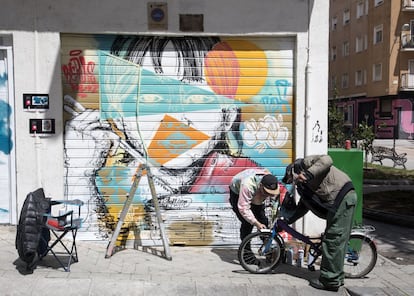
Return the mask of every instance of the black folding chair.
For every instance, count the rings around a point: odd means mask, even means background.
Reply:
[[[48,237],[42,236],[40,238],[43,243],[47,245],[46,249],[41,253],[39,255],[38,260],[41,260],[50,252],[65,271],[69,272],[71,263],[78,262],[78,256],[76,244],[76,239],[77,233],[82,224],[81,211],[82,201],[78,200],[51,200],[51,213],[45,214],[46,220],[43,227],[50,231],[53,235],[48,242]],[[53,211],[53,207],[59,205],[65,207],[65,212],[58,215],[52,215]]]

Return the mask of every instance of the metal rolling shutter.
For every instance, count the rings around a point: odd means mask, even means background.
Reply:
[[[292,131],[294,80],[294,38],[209,37],[110,36],[62,35],[62,72],[65,125],[66,193],[69,199],[80,198],[87,202],[87,218],[83,234],[89,237],[107,236],[114,224],[131,185],[134,173],[140,163],[148,163],[151,167],[163,212],[168,238],[172,244],[201,245],[238,243],[239,224],[228,203],[228,185],[233,175],[246,168],[261,166],[281,177],[292,156]],[[149,188],[144,177],[138,189],[125,227],[124,242],[128,239],[151,245],[157,238]]]

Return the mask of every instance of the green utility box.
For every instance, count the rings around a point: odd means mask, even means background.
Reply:
[[[328,153],[331,157],[335,166],[345,172],[351,178],[357,194],[358,200],[355,212],[354,219],[354,224],[362,224],[363,188],[363,150],[352,149],[348,150],[339,148],[332,148],[328,149]]]

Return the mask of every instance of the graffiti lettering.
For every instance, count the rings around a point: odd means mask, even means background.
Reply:
[[[323,132],[319,123],[317,120],[312,130],[312,142],[315,143],[321,143],[323,140]]]
[[[70,55],[71,57],[68,64],[62,66],[62,71],[64,75],[66,82],[71,85],[72,90],[82,93],[88,92],[97,93],[99,88],[96,78],[94,74],[95,65],[94,61],[86,62],[85,57],[80,55],[82,53],[81,50],[71,50]]]
[[[288,89],[290,87],[290,83],[286,80],[282,79],[283,80],[278,80],[275,82],[276,90],[276,96],[262,96],[261,101],[264,105],[267,112],[291,112],[290,109],[290,105],[286,98]]]
[[[187,198],[178,196],[169,196],[160,200],[160,205],[166,209],[172,210],[176,210],[181,209],[188,208],[191,203],[191,198]]]

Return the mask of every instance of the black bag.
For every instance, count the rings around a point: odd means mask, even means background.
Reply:
[[[45,197],[43,189],[40,188],[35,191],[28,194],[22,208],[17,229],[15,245],[20,258],[25,262],[29,264],[34,260],[36,253],[40,254],[44,252],[50,239],[50,234],[48,229],[43,226],[47,218],[45,214],[50,213],[51,208],[50,199]]]
[[[297,207],[296,201],[294,196],[288,191],[287,191],[284,196],[281,206],[280,210],[281,212],[281,216],[288,219],[292,216],[295,211]]]

